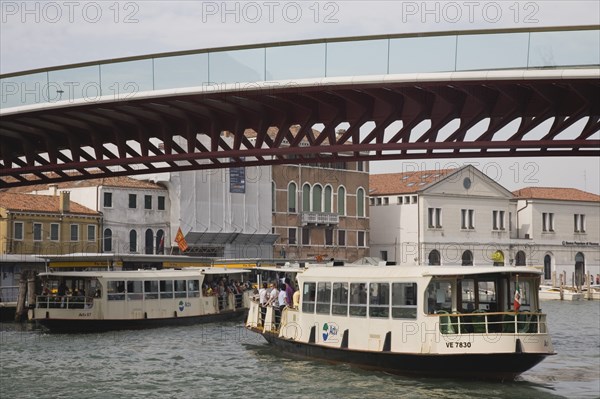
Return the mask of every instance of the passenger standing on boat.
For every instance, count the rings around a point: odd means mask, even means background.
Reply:
[[[285,281],[286,302],[287,306],[292,306],[292,300],[294,292],[294,288],[292,284],[291,285],[291,281],[287,276],[284,281]]]
[[[260,308],[261,312],[260,325],[264,325],[265,315],[266,315],[267,297],[267,283],[263,282],[262,288],[259,291],[259,300]]]
[[[295,291],[293,295],[293,308],[295,309],[299,309],[300,296],[300,292],[299,289]]]
[[[278,305],[275,312],[276,316],[276,326],[280,325],[281,316],[283,309],[287,306],[288,302],[286,289],[286,285],[282,283],[279,288],[278,299]]]

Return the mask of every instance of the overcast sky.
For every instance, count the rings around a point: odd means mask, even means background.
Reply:
[[[0,39],[0,74],[51,66],[153,53],[214,47],[313,38],[436,31],[570,25],[600,25],[600,1],[430,1],[260,1],[250,2],[228,1],[48,1],[29,2],[0,0],[1,12]],[[514,158],[509,160],[477,159],[472,162],[510,190],[528,186],[569,186],[600,194],[600,160],[591,158],[527,159]],[[371,170],[378,173],[466,164],[468,160],[438,160],[422,163],[381,162],[372,164]]]

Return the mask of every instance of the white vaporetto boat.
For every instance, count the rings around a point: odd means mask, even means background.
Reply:
[[[185,325],[206,322],[220,321],[242,317],[248,309],[250,298],[248,291],[240,293],[226,293],[221,296],[205,292],[203,285],[205,281],[228,275],[239,275],[248,271],[242,270],[227,271],[221,268],[188,268],[184,270],[171,269],[153,270],[118,271],[54,272],[40,274],[45,291],[43,295],[37,297],[36,306],[33,310],[33,319],[52,332],[96,332],[112,330],[148,328],[169,325]]]
[[[401,374],[416,374],[473,378],[512,379],[554,353],[546,322],[546,315],[540,312],[538,294],[540,270],[529,267],[500,268],[496,267],[464,267],[456,268],[377,266],[358,266],[324,267],[310,266],[297,276],[301,295],[299,309],[285,307],[278,322],[273,308],[268,307],[263,321],[259,303],[251,302],[246,328],[263,335],[268,342],[286,352],[300,356],[354,364]],[[519,287],[520,304],[515,301],[515,286]]]

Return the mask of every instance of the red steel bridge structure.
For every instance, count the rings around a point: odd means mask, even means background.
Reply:
[[[127,96],[105,96],[92,101],[80,98],[3,106],[0,122],[0,188],[113,176],[260,165],[371,160],[442,158],[600,156],[600,67],[593,64],[544,67],[523,67],[480,70],[458,70],[423,73],[395,73],[389,69],[379,74],[356,74],[352,76],[330,76],[280,80],[242,85],[230,82],[222,85],[156,90],[156,86]],[[5,94],[21,75],[1,76]],[[372,40],[395,40],[395,37],[377,37]],[[598,27],[585,27],[584,31],[594,33]],[[319,40],[299,44],[320,45]],[[511,34],[536,33],[513,30]]]

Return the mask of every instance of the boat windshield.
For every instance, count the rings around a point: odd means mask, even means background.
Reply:
[[[520,276],[505,274],[496,275],[478,275],[454,277],[442,276],[432,278],[426,290],[426,314],[450,313],[495,312],[537,311],[537,292],[538,276]]]

